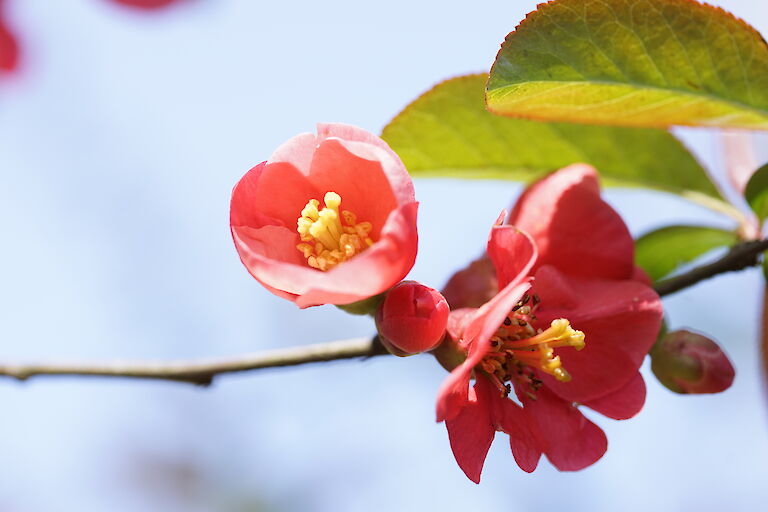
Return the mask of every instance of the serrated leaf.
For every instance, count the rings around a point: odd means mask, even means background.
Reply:
[[[637,239],[636,244],[636,263],[648,273],[652,280],[656,281],[668,275],[681,266],[691,262],[713,249],[730,246],[738,242],[738,238],[735,233],[718,228],[699,226],[676,225],[662,228],[652,231]]]
[[[765,220],[768,216],[768,164],[758,169],[751,177],[748,182],[745,189],[745,197],[750,206],[761,221]]]
[[[488,109],[500,114],[533,119],[631,126],[667,127],[673,125],[732,127],[768,129],[768,45],[756,30],[724,10],[690,0],[556,0],[539,6],[506,39],[492,69],[487,91]]]
[[[576,125],[564,123],[544,123],[506,118],[491,114],[484,108],[483,91],[487,74],[461,76],[441,83],[417,99],[384,128],[382,136],[403,160],[412,175],[531,181],[547,173],[573,163],[582,162],[596,166],[607,185],[636,186],[654,188],[682,194],[695,193],[718,197],[717,192],[698,163],[679,141],[665,130]]]

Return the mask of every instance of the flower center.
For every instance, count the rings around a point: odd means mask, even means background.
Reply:
[[[533,393],[541,387],[542,381],[536,377],[532,367],[554,376],[558,380],[564,382],[570,381],[571,376],[562,365],[560,357],[554,355],[554,348],[569,346],[581,351],[585,345],[583,332],[573,329],[568,320],[563,318],[554,320],[546,330],[534,329],[532,322],[536,321],[535,313],[540,301],[534,294],[533,299],[526,294],[507,316],[501,326],[491,339],[491,350],[480,364],[480,368],[485,371],[505,397],[511,392],[511,385],[505,383],[515,381],[529,388],[528,396],[535,399]]]
[[[369,237],[373,225],[369,222],[358,222],[355,214],[346,210],[339,212],[341,197],[334,192],[327,192],[324,197],[325,207],[319,210],[320,202],[316,199],[309,200],[297,221],[297,231],[302,242],[295,247],[302,252],[309,266],[322,271],[326,271],[362,252],[375,242]]]

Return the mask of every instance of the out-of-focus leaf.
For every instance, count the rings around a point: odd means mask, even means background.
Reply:
[[[768,216],[768,165],[764,165],[754,173],[747,183],[745,190],[745,197],[750,206],[761,221],[765,220]]]
[[[487,75],[479,74],[459,77],[441,83],[415,100],[384,128],[382,136],[399,155],[413,176],[433,176],[530,181],[552,171],[573,163],[582,162],[596,166],[607,185],[636,186],[654,188],[682,194],[718,196],[717,192],[699,164],[678,140],[664,130],[591,126],[562,123],[545,123],[512,119],[490,114],[483,105],[483,89]]]
[[[738,236],[733,232],[717,228],[698,226],[676,225],[658,229],[648,233],[637,239],[636,244],[636,263],[647,272],[654,282],[668,275],[682,265],[691,262],[711,250],[732,245],[738,242]]]
[[[654,126],[687,125],[768,129],[768,45],[755,29],[724,10],[690,0],[557,0],[542,4],[507,37],[492,68],[487,93],[488,109],[500,114],[533,119],[631,126]]]

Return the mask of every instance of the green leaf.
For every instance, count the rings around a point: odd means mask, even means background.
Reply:
[[[745,197],[750,206],[762,222],[768,217],[768,163],[760,168],[752,175],[747,184],[745,190]]]
[[[382,136],[403,160],[412,175],[530,181],[552,171],[573,163],[582,162],[596,166],[607,185],[650,187],[691,196],[704,194],[718,198],[717,192],[698,163],[677,139],[664,130],[589,126],[560,123],[544,123],[513,119],[492,115],[484,108],[483,91],[487,74],[458,77],[441,83],[417,99],[384,128]]]
[[[734,232],[712,227],[677,225],[662,228],[645,234],[636,241],[636,263],[647,272],[654,282],[668,275],[682,265],[693,261],[713,249],[730,246],[738,242],[738,237]]]
[[[505,40],[493,66],[487,90],[488,109],[498,114],[543,120],[633,126],[667,127],[673,125],[732,127],[768,129],[768,45],[756,30],[724,10],[690,0],[558,0],[539,5]]]

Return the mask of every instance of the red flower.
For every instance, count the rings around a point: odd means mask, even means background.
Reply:
[[[18,46],[14,36],[6,25],[2,17],[3,13],[2,12],[4,0],[0,0],[0,70],[11,71],[16,69],[18,62]]]
[[[349,304],[382,293],[404,278],[415,262],[418,241],[416,225],[417,207],[412,182],[401,160],[380,138],[359,128],[340,124],[319,124],[317,136],[309,133],[296,136],[279,147],[268,160],[251,169],[234,188],[231,203],[231,231],[240,258],[250,273],[271,292],[293,301],[301,308],[323,304]]]
[[[657,337],[663,312],[658,295],[646,284],[636,280],[632,237],[618,214],[601,199],[595,170],[585,165],[577,165],[561,170],[532,185],[522,196],[511,214],[510,226],[502,226],[502,217],[492,229],[487,250],[496,272],[500,293],[478,309],[454,310],[449,326],[450,341],[440,348],[439,360],[453,369],[438,393],[437,421],[445,420],[455,458],[469,479],[479,482],[484,459],[497,430],[509,434],[512,452],[521,469],[533,472],[542,453],[560,470],[579,470],[597,461],[606,450],[607,440],[602,430],[580,413],[577,403],[615,419],[626,419],[638,413],[645,400],[645,386],[638,369]],[[466,359],[456,366],[456,354],[466,353]],[[468,387],[474,374],[474,388]]]

